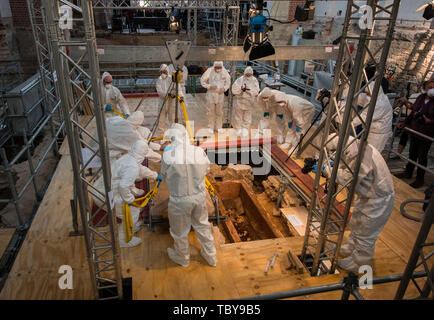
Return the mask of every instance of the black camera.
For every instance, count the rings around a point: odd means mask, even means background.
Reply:
[[[318,161],[317,159],[311,158],[305,158],[304,161],[304,166],[301,170],[303,174],[307,174],[313,171],[314,169],[314,165],[317,165]]]

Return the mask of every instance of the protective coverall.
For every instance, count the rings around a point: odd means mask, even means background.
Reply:
[[[285,142],[281,147],[285,149],[291,148],[288,153],[291,154],[294,150],[299,142],[302,134],[305,134],[312,121],[313,115],[314,117],[315,108],[313,104],[305,99],[294,95],[286,94],[281,92],[276,95],[276,102],[281,109],[282,107],[285,118],[285,123],[287,124]]]
[[[272,129],[272,135],[277,137],[278,143],[283,143],[282,131],[283,125],[283,110],[278,114],[279,109],[276,103],[275,97],[279,92],[278,90],[270,89],[269,87],[265,87],[259,94],[257,100],[258,105],[263,111],[263,118],[259,122],[259,133],[262,134],[264,129]]]
[[[380,87],[376,104],[367,141],[381,153],[383,150],[388,140],[392,135],[393,108],[388,98],[384,93],[381,87]],[[366,88],[366,93],[362,93],[359,95],[358,104],[364,107],[370,103],[371,97],[367,94],[368,90]],[[365,108],[360,115],[364,122],[367,116],[368,108]],[[353,125],[358,126],[362,123],[358,116],[353,119]],[[370,83],[371,90],[373,91],[374,83]]]
[[[229,74],[223,66],[223,61],[215,61],[213,67],[207,69],[207,70],[202,76],[200,82],[202,87],[207,89],[206,97],[207,107],[207,116],[209,120],[209,126],[210,130],[215,131],[222,128],[223,118],[224,92],[228,90],[230,86],[231,79]],[[216,69],[214,68],[219,67]]]
[[[149,135],[150,130],[142,126],[141,125],[144,119],[144,115],[142,111],[134,112],[127,120],[120,116],[111,117],[106,120],[107,138],[110,159],[112,162],[129,152],[137,140],[142,140],[147,142],[146,134]],[[149,143],[150,148],[145,156],[150,160],[156,162],[161,160],[161,155],[151,150],[160,150],[160,145]],[[96,149],[99,146],[95,145]]]
[[[157,132],[159,136],[163,135],[164,133],[170,126],[174,121],[175,117],[174,108],[175,108],[174,91],[172,90],[169,94],[168,98],[165,103],[162,110],[160,115],[158,127]],[[167,65],[163,63],[160,67],[160,75],[156,82],[156,88],[159,98],[158,108],[161,106],[167,94],[169,89],[172,82],[172,78]]]
[[[259,84],[257,79],[253,75],[253,70],[251,67],[247,67],[244,72],[244,75],[239,78],[233,83],[232,88],[232,93],[237,97],[236,99],[234,113],[234,128],[237,129],[237,135],[242,128],[242,132],[243,130],[243,135],[247,135],[250,128],[251,123],[252,119],[252,109],[256,101],[257,96],[259,92]]]
[[[383,158],[376,148],[367,144],[360,168],[358,180],[355,191],[357,196],[349,225],[351,232],[347,244],[341,246],[340,255],[349,257],[344,259],[338,260],[338,266],[349,271],[358,272],[360,266],[365,265],[369,265],[373,267],[373,260],[375,244],[379,234],[382,230],[388,219],[393,209],[394,197],[394,189],[392,176]],[[358,139],[353,143],[354,138],[350,137],[348,142],[349,146],[344,150],[343,158],[353,171],[355,165],[355,161],[358,154]],[[337,182],[342,185],[346,184],[352,177],[351,173],[344,164],[338,169]],[[338,140],[336,135],[331,136],[327,139],[332,140],[328,146],[329,150],[336,150]]]
[[[164,152],[162,160],[162,175],[168,186],[170,194],[168,208],[168,214],[170,226],[170,233],[174,240],[174,249],[168,248],[168,254],[171,260],[178,264],[185,266],[189,266],[190,256],[188,238],[189,232],[192,226],[201,245],[201,254],[210,266],[216,266],[216,251],[211,226],[208,220],[208,214],[206,200],[205,175],[210,171],[210,162],[202,148],[192,145],[185,127],[180,124],[174,124],[168,132],[167,137],[171,142],[173,149]]]
[[[118,218],[123,220],[123,204],[132,204],[136,196],[144,195],[144,191],[135,187],[135,183],[144,179],[148,179],[157,180],[158,174],[141,164],[149,150],[147,143],[142,140],[137,140],[134,144],[130,152],[113,163],[112,168],[112,189],[115,206],[116,214]],[[120,245],[122,247],[132,247],[141,243],[141,239],[137,237],[133,237],[127,244],[125,241],[124,223],[122,222],[118,228]],[[140,209],[133,206],[130,206],[134,228],[134,232],[138,231],[140,227],[139,219]],[[102,193],[104,193],[104,186],[103,177],[101,177],[95,182],[94,187]],[[94,196],[94,200],[98,206],[102,205],[98,199]]]
[[[130,116],[130,112],[128,104],[126,100],[121,93],[120,90],[112,85],[112,77],[109,72],[104,72],[102,78],[102,93],[103,111],[106,117],[106,119],[110,117],[117,116],[118,114],[110,110],[116,109],[119,112],[123,114],[128,117]]]

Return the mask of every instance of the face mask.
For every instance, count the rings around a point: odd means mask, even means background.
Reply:
[[[168,75],[164,73],[162,73],[161,76],[162,79],[166,79]]]
[[[270,100],[268,99],[270,98],[267,97],[263,98],[263,100],[264,102],[268,102]]]
[[[434,98],[434,87],[433,89],[429,89],[427,92],[427,95],[432,98],[433,96]]]
[[[222,69],[215,69],[216,74],[217,73],[220,73]]]
[[[286,103],[282,102],[279,102],[278,105],[283,108],[284,106],[285,108]]]
[[[109,90],[113,87],[112,86],[111,84],[105,84],[105,89]]]

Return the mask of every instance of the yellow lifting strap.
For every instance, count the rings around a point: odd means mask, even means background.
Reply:
[[[112,106],[111,111],[112,111],[121,116],[125,119],[127,119],[126,115],[125,115],[114,108]],[[107,110],[106,112],[108,112]]]
[[[182,72],[178,72],[178,74],[176,71],[172,73],[172,82],[179,83],[181,83],[182,79]]]
[[[162,136],[154,138],[153,138],[150,140],[151,142],[163,140],[165,138]]]
[[[124,224],[125,242],[127,243],[132,239],[134,232],[134,227],[132,219],[131,210],[128,204],[124,202],[123,207],[123,220]]]
[[[145,207],[148,203],[157,193],[159,189],[161,182],[162,181],[158,181],[152,190],[149,192],[144,196],[140,198],[135,199],[133,203],[133,206],[136,207],[141,208]]]
[[[191,128],[189,122],[189,120],[185,105],[184,100],[180,97],[179,96],[177,97],[180,102],[183,112],[185,121],[186,123],[187,130],[189,134],[191,142],[194,143],[194,136]],[[206,187],[211,196],[215,195],[215,191],[213,187],[205,175],[205,181]]]

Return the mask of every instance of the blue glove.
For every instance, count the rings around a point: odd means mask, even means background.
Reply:
[[[127,119],[131,116],[128,114],[125,115]]]
[[[112,107],[110,105],[106,105],[105,108],[106,111],[112,111]]]
[[[288,128],[292,128],[293,124],[292,120],[291,122],[288,122]]]
[[[281,119],[283,119],[283,114],[277,114],[277,117]]]
[[[330,161],[330,166],[333,167],[334,163],[333,161]]]
[[[315,173],[317,172],[318,167],[319,166],[315,164],[315,165],[312,166],[313,170],[312,172]]]
[[[174,149],[173,146],[163,146],[163,151],[169,151]]]
[[[269,117],[270,115],[270,113],[268,112],[264,112],[264,117]]]
[[[162,181],[163,179],[162,175],[160,174],[158,174],[156,181]]]
[[[301,131],[301,127],[297,126],[296,127],[296,132],[300,132]]]
[[[134,203],[129,203],[128,205],[130,208],[133,204]]]

